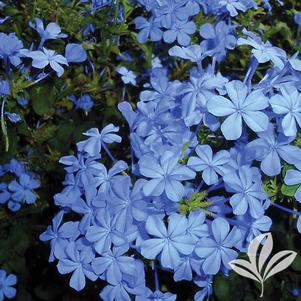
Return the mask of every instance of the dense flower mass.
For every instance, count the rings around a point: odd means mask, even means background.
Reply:
[[[172,273],[174,282],[189,281],[195,285],[194,301],[208,300],[213,293],[213,280],[219,272],[227,276],[231,267],[229,263],[247,250],[250,242],[259,234],[269,231],[273,223],[268,210],[273,206],[298,217],[293,223],[301,234],[301,212],[277,204],[279,193],[289,197],[296,209],[301,201],[301,153],[299,136],[301,124],[301,60],[295,55],[275,46],[259,32],[250,31],[239,23],[239,16],[257,10],[273,10],[269,0],[257,4],[254,0],[171,0],[153,1],[139,0],[133,4],[116,1],[80,0],[77,4],[81,9],[81,15],[92,17],[104,9],[107,17],[111,36],[101,36],[101,44],[97,44],[96,22],[81,22],[79,31],[71,38],[57,22],[47,22],[37,17],[28,22],[35,40],[31,43],[24,41],[14,32],[0,32],[0,59],[5,75],[0,82],[1,112],[1,125],[6,151],[11,140],[8,131],[12,123],[21,134],[28,131],[26,116],[32,104],[39,117],[28,141],[27,156],[37,160],[32,153],[32,147],[45,142],[48,136],[58,131],[60,120],[64,120],[65,133],[58,135],[63,145],[72,137],[76,142],[76,151],[55,152],[49,148],[45,158],[63,164],[65,173],[62,190],[54,196],[54,204],[58,210],[50,225],[39,237],[41,241],[50,242],[49,262],[56,262],[58,272],[69,277],[69,286],[77,291],[84,290],[88,281],[102,281],[104,285],[99,293],[100,299],[105,301],[154,300],[174,301],[178,297],[172,291],[167,293],[159,278],[160,272]],[[35,203],[38,197],[35,190],[41,188],[40,180],[20,161],[13,159],[0,167],[0,204],[6,204],[11,211],[18,211],[22,205]],[[79,128],[85,140],[78,141],[79,134],[67,122],[71,114],[92,114],[97,107],[100,90],[106,97],[106,106],[118,108],[118,112],[112,113],[112,122],[102,115],[105,125],[99,129],[99,116],[93,115],[96,121],[93,126],[89,121]],[[238,74],[221,67],[227,56],[242,48],[249,56],[249,66]],[[135,66],[131,49],[121,52],[118,47],[123,35],[132,35],[138,49],[144,51],[139,59],[147,61],[142,75]],[[0,300],[14,297],[16,278],[0,269]],[[137,33],[129,33],[126,18],[136,6],[144,13],[133,20]],[[92,52],[101,46],[106,51],[113,51],[118,67]],[[73,65],[78,66],[81,74],[74,83],[65,76]],[[45,89],[34,89],[31,98],[25,90],[48,79],[53,80]],[[109,90],[113,86],[112,71],[122,87],[122,92]],[[50,103],[41,107],[48,95],[59,102],[54,109]],[[67,109],[71,112],[58,118],[53,114]],[[102,88],[98,87],[98,79],[108,76]],[[140,91],[138,98],[131,98],[131,89]],[[43,125],[50,119],[55,123],[51,129]],[[301,27],[300,15],[296,13],[294,20]],[[115,91],[118,98],[118,104],[111,102]],[[279,180],[283,183],[280,190],[273,184]],[[55,140],[50,140],[51,147],[56,148],[58,144]],[[13,78],[19,71],[21,80]],[[13,106],[10,97],[17,100]]]

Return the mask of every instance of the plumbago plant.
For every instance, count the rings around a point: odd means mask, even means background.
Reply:
[[[128,300],[257,300],[258,296],[254,283],[240,278],[230,271],[232,266],[252,248],[251,240],[272,230],[278,247],[296,249],[300,246],[301,220],[301,148],[300,132],[301,120],[301,61],[299,57],[300,4],[296,1],[210,0],[118,1],[61,1],[28,0],[24,1],[0,1],[0,57],[3,74],[0,84],[3,163],[1,168],[0,203],[5,205],[0,212],[4,227],[0,229],[0,299],[15,297],[16,273],[20,278],[19,300],[97,300],[119,301]],[[266,300],[271,300],[277,287],[281,300],[295,300],[299,293],[301,259],[298,255],[290,271],[271,282],[266,281]],[[56,262],[58,273],[65,275],[72,290],[84,292],[76,297],[73,292],[61,293],[62,283],[55,282],[58,276],[45,261],[45,247],[37,239],[50,242],[50,263]],[[59,172],[57,161],[64,166],[65,175]],[[45,220],[53,220],[46,230]]]

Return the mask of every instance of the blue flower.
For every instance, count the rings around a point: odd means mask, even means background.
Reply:
[[[97,212],[96,219],[96,224],[88,228],[85,236],[93,245],[96,252],[101,255],[108,252],[111,248],[112,244],[117,247],[123,245],[127,243],[127,241],[123,233],[122,233],[116,229],[115,220],[111,216],[107,209],[101,209]]]
[[[61,29],[59,25],[53,22],[49,23],[44,29],[44,25],[42,20],[38,18],[35,18],[35,25],[33,22],[29,22],[29,26],[38,32],[43,42],[42,41],[42,45],[46,40],[53,39],[65,38],[69,35],[62,33],[61,34]]]
[[[216,57],[218,62],[222,61],[226,54],[226,49],[234,49],[236,45],[237,39],[233,33],[233,28],[231,25],[227,25],[224,21],[219,21],[214,27],[211,23],[206,23],[200,27],[200,34],[205,40],[201,42],[201,46],[205,54]]]
[[[11,299],[15,297],[16,295],[16,289],[12,286],[16,285],[17,281],[17,277],[13,274],[7,274],[6,270],[0,269],[0,299],[1,301],[5,298]]]
[[[175,20],[172,24],[170,29],[169,29],[163,33],[163,38],[166,43],[172,43],[176,40],[182,46],[186,46],[189,44],[191,40],[190,35],[194,33],[196,30],[196,26],[194,22],[190,21],[188,22]]]
[[[121,77],[122,81],[126,84],[129,84],[136,85],[136,76],[134,72],[129,70],[125,67],[122,66],[122,67],[117,68],[117,72],[121,75],[122,75]]]
[[[284,180],[284,182],[285,184],[290,186],[293,185],[297,185],[301,184],[301,172],[299,167],[297,170],[292,170],[294,169],[287,170]],[[301,185],[296,191],[294,197],[295,195],[296,200],[301,203]]]
[[[85,250],[79,250],[74,242],[68,244],[65,250],[67,257],[60,259],[57,266],[58,270],[61,274],[67,274],[72,273],[69,284],[73,288],[77,291],[81,290],[85,287],[86,281],[86,277],[94,282],[98,278],[96,274],[92,271],[91,263],[94,258],[93,252],[85,252]]]
[[[80,233],[78,229],[79,222],[67,222],[61,225],[62,220],[65,212],[61,211],[52,219],[52,225],[47,227],[46,231],[42,233],[38,238],[42,241],[51,241],[51,252],[49,258],[49,262],[54,262],[55,258],[60,259],[65,257],[65,249],[69,243],[69,239],[74,241]]]
[[[268,41],[264,43],[261,39],[261,38],[255,35],[255,34],[244,29],[243,33],[249,37],[247,39],[243,38],[239,38],[237,44],[240,45],[249,45],[253,47],[252,52],[252,53],[259,63],[265,63],[271,60],[275,65],[277,67],[281,69],[284,67],[284,60],[285,62],[287,56],[285,51],[277,47],[275,47]]]
[[[140,43],[146,43],[147,39],[150,38],[152,42],[153,41],[160,41],[162,38],[163,33],[160,29],[160,21],[157,20],[152,17],[147,20],[140,16],[135,19],[136,30],[137,29],[141,30],[138,34],[137,38]]]
[[[87,152],[90,156],[97,156],[100,154],[102,147],[103,144],[110,144],[114,142],[120,143],[121,141],[121,137],[116,134],[115,133],[119,131],[119,127],[112,124],[109,124],[102,129],[101,132],[96,128],[89,129],[87,132],[83,133],[86,136],[91,137],[88,139],[77,143],[77,147],[79,151],[83,152]]]
[[[116,247],[111,251],[110,249],[100,257],[93,259],[92,264],[93,271],[99,276],[102,276],[108,282],[112,285],[118,285],[121,281],[125,279],[125,274],[135,275],[136,271],[136,261],[133,257],[125,256],[124,254],[127,250],[127,248],[121,247]]]
[[[161,156],[160,160],[155,159],[155,158],[148,155],[143,156],[139,161],[139,169],[141,174],[146,177],[151,178],[148,182],[144,185],[143,190],[146,196],[160,196],[165,192],[168,198],[174,202],[178,202],[182,198],[184,194],[184,188],[181,182],[187,180],[195,178],[195,172],[185,166],[178,163],[179,156],[171,152],[167,151]]]
[[[85,111],[87,113],[94,105],[94,103],[89,94],[83,94],[82,96],[77,99],[74,95],[72,95],[68,98],[75,104],[75,109],[81,109]]]
[[[293,137],[287,137],[282,134],[275,137],[274,128],[271,124],[266,132],[257,133],[259,138],[252,141],[248,143],[246,151],[249,157],[256,160],[261,162],[260,168],[266,175],[270,176],[274,176],[280,174],[281,170],[281,162],[280,158],[290,164],[296,165],[301,164],[301,151],[299,147],[292,145],[288,145],[296,139]]]
[[[28,104],[28,100],[26,98],[20,97],[22,98],[18,98],[17,101],[20,106],[26,106]]]
[[[222,96],[216,96],[209,100],[207,106],[209,112],[216,116],[228,116],[222,124],[221,129],[223,134],[227,140],[235,140],[241,137],[242,131],[242,120],[244,120],[248,127],[252,129],[255,132],[265,131],[267,128],[269,123],[269,119],[267,115],[261,111],[269,106],[268,100],[264,95],[261,90],[255,90],[248,95],[248,89],[246,85],[239,81],[233,81],[226,84],[226,89],[230,100]]]
[[[183,216],[179,214],[174,214],[169,217],[168,222],[168,226],[167,230],[162,220],[159,216],[151,216],[147,219],[145,227],[148,234],[154,237],[142,242],[141,249],[141,253],[145,258],[150,259],[155,259],[160,253],[160,262],[163,268],[169,268],[174,269],[178,264],[180,259],[180,255],[187,255],[191,254],[194,248],[195,242],[193,238],[186,235],[187,227],[187,219]]]
[[[177,46],[172,47],[168,52],[170,56],[174,56],[179,57],[183,59],[187,59],[193,62],[199,63],[200,62],[204,59],[205,55],[204,55],[202,47],[199,45],[193,45],[186,47],[182,47],[175,45]]]
[[[295,136],[297,133],[297,123],[300,128],[301,126],[301,95],[295,87],[290,85],[284,85],[280,87],[281,95],[277,94],[271,97],[270,101],[271,107],[272,105],[273,110],[276,114],[283,115],[281,123],[283,131],[286,136]]]
[[[255,218],[259,218],[264,214],[264,210],[261,202],[267,199],[267,194],[263,191],[262,184],[258,170],[254,170],[247,166],[241,166],[238,171],[229,173],[223,176],[224,181],[226,185],[226,190],[229,192],[235,193],[230,199],[230,203],[233,209],[233,213],[237,215],[244,215],[247,211],[249,209],[251,216]]]
[[[198,256],[205,259],[202,265],[202,267],[205,273],[211,275],[217,274],[221,267],[221,265],[229,269],[228,263],[236,258],[239,255],[236,251],[232,249],[240,239],[240,236],[236,234],[235,227],[230,232],[230,227],[228,221],[221,217],[217,217],[219,218],[214,219],[211,225],[212,237],[205,237],[201,238],[196,247],[195,251]]]
[[[21,57],[22,57],[23,43],[17,38],[15,33],[11,33],[7,34],[0,32],[0,42],[1,40],[0,47],[0,59],[3,59],[5,65],[11,64],[14,66],[18,66],[21,62],[20,56]]]
[[[230,155],[227,151],[223,150],[220,151],[213,156],[212,148],[208,145],[198,145],[195,150],[198,156],[198,157],[191,156],[186,164],[191,168],[196,171],[202,171],[202,177],[205,183],[208,185],[216,184],[218,181],[218,174],[223,175],[229,170],[229,166],[226,165],[230,160]]]
[[[13,113],[5,112],[5,114],[12,123],[16,123],[20,121],[21,121],[21,116],[19,114],[15,113]]]
[[[43,69],[47,66],[50,65],[51,68],[56,72],[58,77],[62,76],[64,72],[64,68],[60,65],[68,65],[66,58],[61,55],[57,54],[54,50],[50,50],[43,47],[43,51],[32,51],[27,54],[28,57],[32,58],[32,66],[39,69]]]
[[[22,174],[19,179],[19,183],[15,180],[11,182],[8,186],[9,189],[12,193],[12,199],[16,202],[20,203],[25,202],[28,204],[31,204],[35,202],[37,197],[35,193],[31,191],[40,187],[40,181],[34,178],[27,174]]]
[[[248,9],[247,8],[240,0],[220,0],[219,2],[219,6],[220,5],[226,9],[229,12],[231,17],[233,17],[238,15],[238,10],[244,12]]]
[[[0,96],[4,95],[6,96],[10,94],[10,86],[9,81],[5,80],[5,81],[0,80]]]
[[[65,50],[65,56],[68,63],[79,63],[83,62],[87,60],[87,55],[86,50],[81,46],[83,45],[72,43],[68,43]]]

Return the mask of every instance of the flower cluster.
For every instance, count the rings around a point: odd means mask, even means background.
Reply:
[[[171,78],[171,70],[160,64],[150,70],[150,82],[145,85],[135,106],[126,101],[119,102],[118,108],[129,125],[130,161],[125,163],[126,157],[116,159],[112,151],[115,143],[120,143],[119,128],[111,123],[102,129],[92,128],[83,134],[89,138],[77,144],[77,154],[62,157],[60,161],[65,167],[66,174],[63,191],[54,197],[55,203],[61,209],[40,239],[51,243],[50,262],[58,260],[57,269],[62,274],[71,274],[70,286],[78,291],[85,287],[86,279],[93,281],[100,279],[108,283],[100,293],[102,300],[175,300],[175,295],[161,292],[158,277],[158,270],[171,271],[175,282],[184,280],[193,281],[199,290],[195,295],[195,301],[206,300],[212,293],[212,280],[218,272],[228,274],[230,261],[246,250],[250,241],[259,234],[270,229],[273,220],[266,213],[271,205],[300,216],[298,211],[291,210],[275,203],[269,191],[265,189],[265,182],[287,170],[284,182],[288,185],[301,184],[301,150],[296,144],[297,135],[301,124],[300,61],[297,53],[290,57],[281,49],[262,39],[259,35],[243,29],[239,34],[230,18],[257,6],[253,0],[209,1],[138,1],[152,15],[148,20],[143,17],[137,17],[138,40],[144,44],[149,37],[153,42],[177,43],[168,50],[170,62],[188,61],[192,65],[188,77],[180,80]],[[217,71],[219,64],[226,58],[227,52],[243,45],[251,47],[250,64],[243,81]],[[200,11],[218,16],[215,24],[204,23],[199,29],[200,42],[191,44],[191,36],[198,30],[193,18]],[[136,74],[121,66],[118,70],[124,83],[136,85]],[[155,284],[154,292],[144,274],[147,269],[153,269]],[[260,81],[255,76],[260,63],[267,67]],[[301,201],[300,187],[295,194],[297,201]],[[108,159],[112,161],[112,167],[104,166]],[[270,10],[269,1],[264,1],[265,7]],[[301,217],[297,226],[301,233]],[[78,219],[70,218],[75,213]]]
[[[12,211],[18,211],[24,203],[28,204],[32,204],[36,202],[37,196],[34,190],[40,188],[40,181],[31,173],[27,171],[23,163],[17,160],[13,159],[8,163],[0,166],[0,176],[4,179],[4,181],[0,183],[0,204],[4,204],[7,203],[8,208]],[[5,180],[6,178],[9,182]]]

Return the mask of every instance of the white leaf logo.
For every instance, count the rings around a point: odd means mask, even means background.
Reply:
[[[296,252],[287,250],[279,252],[276,254],[267,262],[273,248],[273,239],[271,233],[266,233],[260,235],[253,239],[249,246],[247,254],[249,258],[249,260],[240,259],[232,260],[229,264],[234,271],[240,275],[258,282],[261,284],[261,293],[260,297],[262,297],[264,292],[264,284],[265,280],[269,278],[275,274],[285,269],[291,265],[295,258],[297,254]],[[264,271],[263,270],[265,263],[266,265]]]

